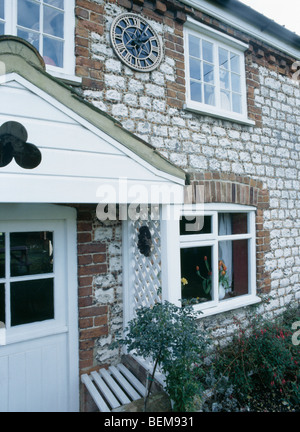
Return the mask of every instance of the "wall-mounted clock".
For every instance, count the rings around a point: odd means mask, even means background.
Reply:
[[[110,35],[113,48],[119,59],[129,67],[137,71],[144,72],[148,72],[153,70],[160,64],[162,57],[162,47],[158,35],[148,22],[137,14],[126,13],[119,16],[113,21],[110,32]]]

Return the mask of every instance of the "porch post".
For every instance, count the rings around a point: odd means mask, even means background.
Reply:
[[[162,292],[162,299],[171,302],[178,306],[182,305],[181,304],[180,300],[181,296],[181,284],[180,280],[181,276],[180,263],[180,253],[179,230],[180,205],[171,205],[167,204],[161,206],[161,270]]]

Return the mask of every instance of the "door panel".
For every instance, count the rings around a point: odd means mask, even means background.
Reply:
[[[5,322],[6,344],[0,347],[0,412],[59,412],[76,411],[73,393],[78,376],[70,376],[70,370],[77,372],[70,354],[70,346],[76,346],[76,341],[70,341],[70,315],[68,311],[68,264],[69,262],[66,221],[53,220],[17,221],[0,221],[0,233],[2,237],[0,244],[0,257],[1,261],[0,286],[1,315]],[[73,311],[76,317],[78,311]]]

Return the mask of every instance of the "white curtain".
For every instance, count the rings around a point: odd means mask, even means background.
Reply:
[[[219,241],[219,260],[222,260],[227,268],[228,281],[230,286],[232,285],[232,241]],[[219,214],[219,235],[228,235],[232,234],[231,221],[231,216],[229,213],[225,214],[221,213],[223,214]]]

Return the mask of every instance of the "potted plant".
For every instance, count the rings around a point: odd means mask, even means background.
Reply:
[[[219,300],[223,299],[230,288],[230,286],[227,273],[227,268],[225,264],[222,260],[219,260],[218,266],[219,286]],[[196,272],[198,276],[202,279],[202,287],[205,294],[209,294],[211,293],[212,281],[212,272],[210,268],[209,267],[207,260],[207,256],[204,256],[204,260],[207,271],[208,277],[206,278],[201,275],[199,266],[196,266]]]

